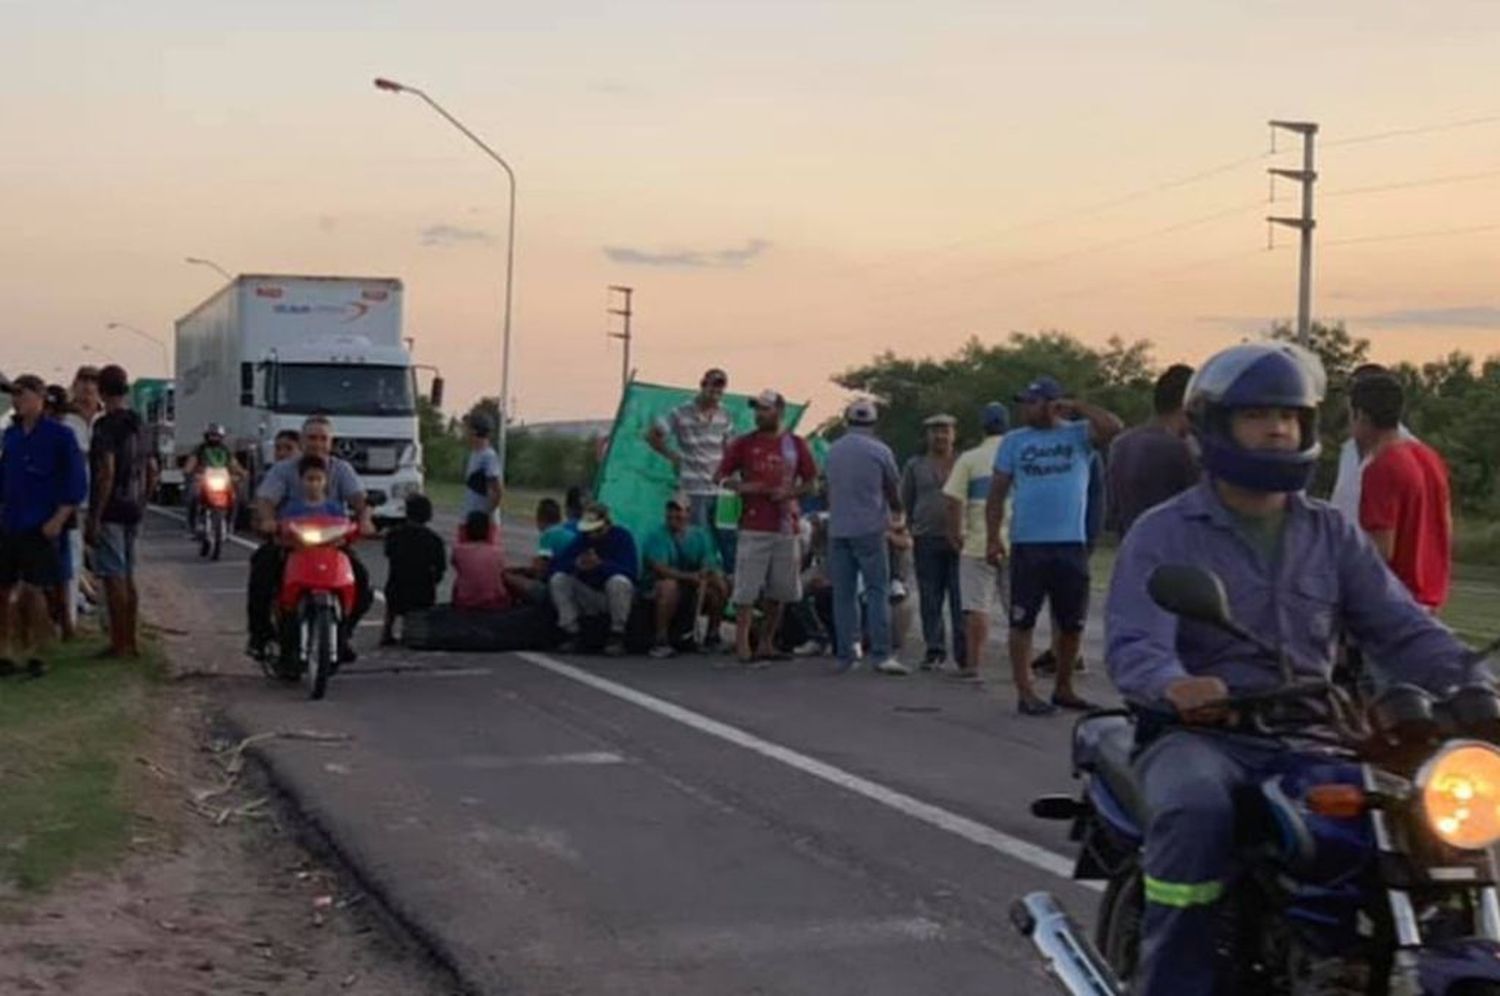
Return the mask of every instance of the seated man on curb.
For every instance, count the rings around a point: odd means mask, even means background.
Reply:
[[[576,538],[576,530],[564,522],[561,505],[553,498],[541,498],[535,510],[535,523],[538,534],[538,548],[528,565],[507,569],[505,573],[505,586],[515,601],[531,604],[544,604],[547,599],[547,579],[552,558]]]
[[[643,546],[644,569],[642,580],[643,591],[654,601],[655,639],[649,655],[660,660],[675,654],[670,630],[685,602],[692,608],[685,642],[693,643],[697,618],[701,611],[709,618],[702,649],[712,652],[721,647],[720,629],[729,590],[718,559],[716,543],[704,527],[690,523],[691,503],[687,496],[675,495],[666,502],[666,523],[650,535]]]
[[[612,523],[608,506],[593,502],[586,507],[579,521],[577,538],[553,559],[548,585],[564,640],[558,649],[565,654],[579,650],[580,616],[609,614],[610,634],[604,650],[608,656],[622,656],[625,652],[624,636],[632,608],[638,571],[636,543],[628,530]]]

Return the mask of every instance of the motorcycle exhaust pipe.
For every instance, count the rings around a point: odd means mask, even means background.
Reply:
[[[1048,972],[1064,992],[1074,996],[1124,996],[1125,989],[1103,957],[1051,893],[1039,891],[1031,893],[1016,901],[1011,908],[1011,918],[1018,931],[1031,942],[1041,956]]]

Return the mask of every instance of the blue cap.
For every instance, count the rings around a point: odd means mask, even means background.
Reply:
[[[1043,375],[1032,381],[1022,392],[1018,393],[1015,400],[1019,402],[1054,401],[1063,398],[1065,393],[1061,384],[1051,376]]]
[[[985,432],[991,434],[1008,430],[1010,422],[1008,407],[999,401],[992,401],[985,405],[981,414],[982,425]]]

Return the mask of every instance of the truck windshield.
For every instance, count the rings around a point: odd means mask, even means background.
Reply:
[[[339,364],[281,364],[276,368],[274,410],[285,412],[342,415],[412,415],[415,411],[413,384],[410,369],[397,366],[370,366]]]

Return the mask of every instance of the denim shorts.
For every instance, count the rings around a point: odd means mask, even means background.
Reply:
[[[97,545],[94,550],[94,571],[100,578],[129,577],[134,574],[136,541],[138,528],[136,524],[102,523],[99,529]]]

